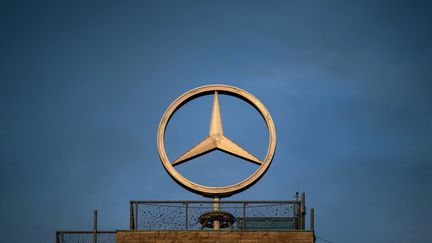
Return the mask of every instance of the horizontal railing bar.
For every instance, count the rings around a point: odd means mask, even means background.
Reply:
[[[71,230],[67,231],[56,231],[57,234],[62,234],[60,233],[67,234],[85,234],[90,233],[88,234],[93,234],[93,231],[92,230],[88,231],[84,231],[76,230],[70,231]],[[116,231],[99,230],[97,231],[98,235],[99,233],[104,234],[116,233]]]
[[[214,202],[215,201],[207,200],[185,201],[178,201],[180,200],[172,201],[159,201],[135,200],[131,200],[130,203],[135,203],[133,204],[139,203],[137,204],[156,203],[168,203],[166,204],[173,203],[209,203],[213,204]],[[263,200],[247,201],[243,201],[239,200],[237,201],[220,201],[220,203],[280,203],[291,204],[298,203],[297,201],[293,200],[279,200],[273,201]]]

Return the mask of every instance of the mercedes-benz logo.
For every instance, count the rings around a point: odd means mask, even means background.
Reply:
[[[268,111],[259,100],[249,93],[236,87],[225,85],[214,84],[200,87],[191,90],[178,97],[168,108],[161,119],[158,130],[157,141],[158,149],[161,160],[168,173],[179,183],[189,189],[207,196],[217,197],[227,196],[246,188],[258,180],[266,170],[270,164],[274,154],[276,143],[276,136],[274,123]],[[263,160],[261,160],[231,140],[224,134],[219,104],[218,92],[225,92],[232,95],[244,98],[259,110],[267,125],[269,136],[269,141],[267,153]],[[196,98],[199,94],[213,92],[214,97],[210,125],[209,134],[200,142],[173,161],[169,160],[165,150],[164,139],[165,129],[168,122],[171,117],[176,110],[192,98]],[[219,187],[211,187],[198,184],[187,179],[177,172],[174,167],[188,160],[215,149],[218,149],[247,160],[260,166],[254,173],[244,180],[238,183],[232,185]]]

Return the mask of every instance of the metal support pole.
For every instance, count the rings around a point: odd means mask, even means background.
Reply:
[[[188,202],[186,202],[185,205],[185,228],[187,231],[188,227]]]
[[[97,210],[94,210],[93,219],[93,243],[97,243]]]
[[[134,230],[135,229],[134,220],[133,204],[133,202],[130,202],[130,230]]]
[[[301,197],[301,229],[305,230],[305,217],[306,213],[305,198],[305,194],[306,193],[302,192]]]
[[[314,231],[314,208],[311,208],[310,211],[310,230],[313,231]]]
[[[215,196],[214,199],[214,206],[213,211],[218,212],[220,211],[220,198],[217,196]],[[219,230],[220,228],[220,221],[218,220],[214,220],[213,225],[213,229],[215,230]]]
[[[299,202],[298,198],[299,198],[298,192],[296,192],[295,199],[294,207],[294,211],[295,229],[299,229],[300,227],[299,217],[300,215]]]
[[[136,201],[135,206],[135,222],[134,227],[135,225],[135,230],[139,229],[138,228],[138,205],[139,205]]]
[[[56,231],[56,243],[60,243],[60,240],[59,233],[60,232]]]

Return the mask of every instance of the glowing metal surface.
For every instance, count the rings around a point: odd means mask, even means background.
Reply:
[[[196,88],[185,93],[175,100],[168,108],[161,119],[158,130],[157,141],[158,149],[162,163],[170,175],[179,183],[189,189],[207,196],[228,196],[245,188],[251,185],[259,179],[264,173],[270,164],[274,154],[276,143],[276,134],[273,121],[268,111],[260,101],[248,92],[232,86],[215,84]],[[245,99],[258,109],[265,121],[269,132],[269,141],[267,153],[265,157],[262,161],[225,136],[223,129],[218,96],[218,91],[226,92],[233,95],[239,96]],[[213,91],[214,97],[209,133],[207,137],[172,162],[168,158],[165,151],[164,138],[165,129],[168,122],[175,110],[192,98],[198,96],[196,95]],[[219,149],[247,160],[259,165],[259,167],[254,173],[244,180],[238,183],[232,185],[219,187],[211,187],[198,184],[188,180],[175,170],[174,166],[214,149]]]

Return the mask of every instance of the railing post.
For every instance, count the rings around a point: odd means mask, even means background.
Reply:
[[[135,229],[134,220],[133,204],[132,200],[130,203],[130,230],[134,230]]]
[[[93,219],[93,243],[97,243],[97,210],[94,210]]]
[[[60,232],[56,231],[56,243],[60,243],[59,233]]]
[[[314,231],[314,208],[311,208],[310,211],[310,230],[313,231]]]
[[[295,196],[294,211],[294,225],[295,223],[294,227],[295,229],[299,229],[300,228],[299,224],[300,226],[299,217],[300,214],[299,209],[299,202],[298,197],[299,199],[298,193],[297,191]]]
[[[306,193],[302,192],[301,197],[301,229],[305,230],[305,217],[306,213],[305,198],[305,194]]]
[[[138,202],[135,202],[135,222],[134,227],[135,225],[135,230],[139,229],[138,228],[138,206],[139,206]]]
[[[188,202],[185,202],[185,228],[187,231],[188,227]]]

